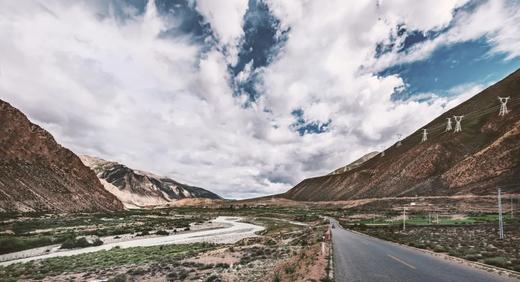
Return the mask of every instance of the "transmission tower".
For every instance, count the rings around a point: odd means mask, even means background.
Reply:
[[[422,138],[421,142],[423,142],[427,141],[427,136],[428,134],[427,129],[423,129]]]
[[[396,144],[396,147],[400,147],[402,145],[401,140],[402,135],[401,134],[397,134],[397,138],[398,140]]]
[[[461,124],[462,119],[464,116],[462,115],[460,116],[454,116],[455,121],[456,123],[455,127],[454,132],[460,132],[462,131]]]
[[[499,101],[500,101],[501,105],[499,113],[499,116],[504,116],[509,112],[506,105],[510,97],[498,97]]]
[[[447,123],[445,131],[448,132],[446,131],[451,131],[452,129],[452,123],[451,118],[447,118]]]

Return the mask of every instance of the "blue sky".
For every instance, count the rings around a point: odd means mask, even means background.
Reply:
[[[378,74],[383,76],[396,74],[402,77],[407,86],[404,91],[395,95],[395,99],[404,99],[422,93],[437,93],[441,95],[451,95],[451,90],[457,86],[473,84],[489,85],[501,79],[516,70],[520,67],[520,58],[505,59],[505,55],[500,53],[494,54],[490,53],[491,48],[484,38],[480,38],[475,40],[459,43],[448,46],[444,46],[434,51],[428,59],[416,62],[396,65],[385,69]]]
[[[0,6],[0,97],[23,111],[32,120],[52,133],[60,143],[79,154],[88,154],[123,163],[131,167],[171,177],[179,181],[207,188],[227,198],[245,198],[284,192],[305,178],[325,174],[374,150],[380,150],[394,143],[398,134],[406,136],[448,109],[457,105],[520,67],[520,3],[515,0],[477,1],[462,0],[346,1],[202,0],[164,0],[58,1],[4,1]]]

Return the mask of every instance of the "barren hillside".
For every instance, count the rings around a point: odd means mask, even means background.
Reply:
[[[458,106],[441,115],[403,140],[401,146],[393,146],[386,149],[383,157],[377,156],[367,161],[358,167],[342,173],[306,179],[281,196],[292,200],[315,201],[342,200],[403,196],[417,196],[458,195],[466,194],[485,195],[496,193],[497,187],[501,187],[504,192],[520,192],[520,70],[517,71]],[[446,131],[447,117],[453,119],[453,115],[465,115],[461,122],[462,132]],[[503,116],[499,116],[499,96],[509,96],[508,108],[510,112]],[[421,142],[422,128],[428,129],[428,141]]]

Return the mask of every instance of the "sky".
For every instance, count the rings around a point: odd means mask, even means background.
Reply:
[[[170,177],[181,182],[206,188],[226,198],[249,198],[285,192],[305,178],[323,175],[372,151],[380,151],[396,142],[398,133],[406,137],[438,115],[462,102],[520,67],[520,1],[416,0],[345,1],[341,0],[310,1],[306,0],[126,0],[20,0],[0,2],[0,97],[22,111],[34,122],[51,132],[59,143],[78,154],[86,154],[120,162],[130,167]]]

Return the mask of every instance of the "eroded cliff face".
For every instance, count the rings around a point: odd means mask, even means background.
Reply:
[[[0,99],[0,211],[8,212],[23,211],[81,212],[119,210],[124,207],[119,200],[105,190],[96,176],[74,153],[58,144],[50,134],[40,127],[30,122],[24,114]]]
[[[94,171],[103,184],[105,189],[117,197],[127,208],[134,208],[166,205],[180,199],[192,198],[221,199],[218,195],[202,188],[182,184],[166,177],[162,177],[148,172],[134,170],[116,162],[106,161],[99,158],[88,156],[81,156],[81,160]]]
[[[520,192],[520,69],[509,76],[463,103],[440,116],[405,139],[399,147],[393,146],[387,149],[384,157],[376,156],[348,172],[306,179],[281,196],[290,199],[308,201],[343,200],[379,197],[460,195],[467,194],[485,195],[496,193],[496,188],[501,187],[504,192]],[[444,131],[446,118],[454,115],[465,115],[462,121],[462,132],[457,133]],[[508,103],[509,113],[504,116],[499,116],[499,105],[498,96],[511,96]],[[427,142],[420,143],[422,128],[428,128],[430,133]]]

